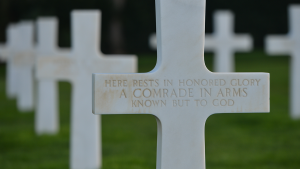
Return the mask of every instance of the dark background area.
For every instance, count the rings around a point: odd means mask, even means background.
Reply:
[[[12,22],[17,22],[24,19],[31,20],[41,16],[55,16],[59,18],[60,25],[59,32],[59,45],[63,47],[70,47],[70,12],[74,9],[100,9],[102,12],[102,25],[101,50],[105,53],[109,54],[116,53],[135,53],[133,54],[156,52],[150,50],[148,43],[148,38],[150,34],[155,32],[155,0],[0,0],[0,41],[5,43],[5,30],[7,25]],[[235,32],[240,33],[250,33],[254,38],[256,48],[263,48],[265,35],[270,34],[284,34],[288,32],[288,5],[298,3],[300,4],[300,0],[207,0],[206,32],[213,32],[212,17],[214,11],[220,9],[227,9],[232,10],[235,14]]]

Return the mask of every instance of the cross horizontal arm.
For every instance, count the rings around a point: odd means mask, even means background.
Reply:
[[[294,45],[293,41],[287,37],[285,36],[268,36],[266,39],[265,43],[266,45],[266,51],[267,53],[272,55],[285,54],[291,54],[292,50],[293,52]]]
[[[33,66],[35,58],[35,54],[34,51],[28,51],[24,52],[19,52],[14,55],[12,59],[13,64],[23,66]]]
[[[144,113],[157,115],[161,113],[181,111],[187,113],[192,110],[201,112],[222,113],[253,112],[269,112],[269,74],[265,73],[249,73],[229,74],[225,73],[217,74],[212,73],[208,76],[190,77],[166,78],[163,75],[159,76],[154,73],[149,73],[145,74],[94,74],[93,77],[93,114],[113,114]]]
[[[48,79],[67,80],[72,80],[79,72],[76,65],[76,61],[70,57],[63,56],[60,56],[56,57],[43,57],[37,58],[37,63],[36,61],[37,67],[37,78],[40,79]]]
[[[235,35],[232,37],[223,37],[219,38],[214,35],[206,35],[205,38],[205,51],[213,51],[219,48],[226,46],[228,46],[228,48],[233,49],[236,51],[248,51],[252,50],[253,46],[253,40],[251,36],[249,35]]]
[[[253,40],[251,36],[247,34],[243,35],[235,35],[234,37],[234,41],[233,39],[234,43],[233,48],[237,51],[251,51],[253,47]]]

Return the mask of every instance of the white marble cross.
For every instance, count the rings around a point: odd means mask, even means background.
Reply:
[[[37,77],[40,79],[45,79],[68,80],[72,83],[72,101],[71,124],[71,163],[70,165],[72,169],[90,169],[99,168],[101,165],[101,154],[100,123],[99,118],[92,115],[92,109],[91,104],[92,100],[92,73],[97,72],[113,73],[120,72],[124,72],[131,73],[136,72],[137,64],[137,58],[132,55],[122,55],[107,57],[99,51],[100,44],[99,40],[100,34],[100,11],[74,11],[72,14],[72,40],[71,57],[62,56],[56,57],[42,57],[38,58],[38,68]]]
[[[37,86],[37,101],[35,117],[35,130],[37,134],[56,134],[59,129],[58,102],[58,93],[57,82],[52,79],[38,79]],[[58,40],[58,22],[56,18],[49,17],[45,18],[46,17],[42,17],[37,19],[37,36],[36,57],[55,56],[62,56],[62,55],[66,56],[70,55],[70,49],[62,49],[58,48],[57,44]]]
[[[157,169],[205,169],[205,146],[204,131],[206,119],[211,115],[217,113],[269,112],[269,73],[211,73],[206,67],[204,62],[205,0],[156,0],[156,4],[158,51],[158,59],[156,67],[150,73],[130,74],[93,74],[93,114],[150,114],[155,116],[157,120],[158,130],[157,157]]]
[[[234,55],[236,51],[243,52],[248,52],[252,50],[253,42],[252,37],[247,34],[243,34],[234,35],[234,14],[230,11],[216,11],[214,14],[214,27],[215,31],[212,35],[207,34],[205,38],[205,51],[210,51],[215,53],[214,66],[214,72],[235,72],[235,62]]]
[[[16,24],[10,24],[7,29],[6,33],[7,39],[7,46],[6,44],[7,49],[7,53],[6,59],[7,57],[6,76],[6,94],[8,98],[12,99],[17,97],[18,83],[18,72],[16,67],[13,63],[13,56],[16,55],[16,50],[18,42],[19,44],[18,25]]]
[[[18,78],[16,82],[17,84],[17,105],[19,110],[23,112],[32,111],[34,108],[34,85],[33,68],[35,60],[34,49],[34,23],[30,21],[23,21],[18,24],[18,32],[19,40],[16,46],[16,53],[12,58],[12,63],[15,67],[17,70]]]
[[[271,35],[266,38],[266,50],[268,54],[273,55],[287,55],[285,54],[291,55],[290,68],[290,101],[289,99],[290,105],[290,114],[292,118],[296,119],[300,118],[300,76],[298,73],[300,72],[300,5],[290,5],[289,8],[289,23],[290,29],[289,34],[285,36]]]

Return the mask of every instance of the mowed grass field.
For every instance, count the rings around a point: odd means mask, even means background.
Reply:
[[[251,53],[236,55],[236,72],[271,72],[271,112],[266,114],[219,114],[209,117],[206,124],[206,163],[207,169],[300,169],[300,120],[291,120],[288,113],[289,91],[289,64],[290,58],[285,56],[271,57],[258,50]],[[22,113],[17,110],[16,101],[8,99],[5,94],[5,65],[0,65],[0,169],[65,169],[69,167],[70,109],[71,85],[66,82],[60,82],[59,86],[60,100],[60,133],[54,136],[36,136],[34,132],[34,112]],[[102,120],[103,160],[103,169],[156,169],[156,119],[150,115],[103,115]],[[146,72],[151,70],[156,62],[156,57],[152,55],[139,55],[139,72]],[[208,68],[212,71],[213,54],[205,54],[205,60]]]

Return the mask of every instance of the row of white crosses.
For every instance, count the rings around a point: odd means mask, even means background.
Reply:
[[[7,92],[10,97],[17,99],[19,109],[23,111],[28,111],[33,109],[34,83],[33,72],[36,72],[37,86],[37,99],[35,119],[35,129],[37,134],[55,134],[59,131],[57,81],[64,80],[71,82],[72,86],[71,120],[70,159],[70,168],[75,169],[91,169],[100,168],[102,163],[101,152],[101,129],[100,118],[92,115],[92,73],[98,72],[109,73],[115,73],[120,72],[129,73],[133,73],[137,71],[137,58],[133,55],[118,55],[107,57],[99,51],[100,41],[100,12],[95,10],[87,11],[73,11],[71,16],[72,20],[72,45],[71,49],[60,49],[57,45],[57,31],[58,23],[56,18],[39,18],[36,25],[37,35],[37,43],[34,47],[34,23],[28,21],[10,25],[7,30],[7,43],[0,48],[0,53],[7,62],[8,76]],[[25,98],[30,99],[25,102]]]
[[[205,146],[204,131],[206,119],[211,115],[215,113],[235,113],[258,112],[269,112],[269,73],[211,73],[206,67],[204,61],[205,17],[205,0],[156,0],[157,48],[157,65],[150,73],[136,74],[93,74],[93,114],[150,114],[155,116],[157,120],[158,131],[157,142],[157,169],[205,169]]]
[[[253,41],[251,36],[247,34],[234,34],[234,14],[230,11],[225,11],[221,10],[214,13],[214,34],[206,34],[205,39],[205,51],[211,52],[215,52],[214,67],[214,72],[235,72],[235,62],[234,56],[235,52],[250,52],[253,48]],[[157,46],[156,34],[152,34],[149,38],[149,44],[152,50],[156,50]]]
[[[17,24],[12,24],[8,27],[7,32],[7,38],[8,40],[6,44],[1,46],[0,51],[1,58],[7,62],[7,75],[6,86],[7,96],[10,98],[17,98],[17,103],[18,109],[23,112],[33,111],[34,107],[34,80],[33,76],[34,56],[34,40],[33,42],[34,27],[33,22],[28,21],[24,21]]]
[[[49,86],[52,91],[54,92],[55,86],[53,81],[64,80],[70,81],[72,85],[71,133],[71,152],[70,154],[71,168],[88,169],[99,168],[101,165],[101,137],[100,133],[101,129],[100,120],[91,114],[92,110],[91,104],[92,100],[92,72],[102,72],[109,73],[124,72],[131,73],[136,72],[137,61],[135,56],[126,55],[126,57],[120,55],[116,56],[107,57],[99,51],[100,41],[99,43],[100,31],[100,12],[96,11],[74,11],[72,14],[72,45],[70,54],[65,55],[61,54],[60,55],[52,49],[53,53],[52,55],[50,49],[48,54],[45,50],[37,60],[37,78],[42,82],[39,87],[40,92],[43,92]],[[57,115],[53,114],[56,113],[54,108],[52,113],[51,121],[49,125],[49,131],[45,125],[45,130],[40,126],[41,130],[54,132],[57,128]],[[41,111],[37,116],[44,116],[37,118],[42,122],[36,122],[41,126],[43,121],[46,121],[48,115]],[[43,94],[40,94],[40,97],[47,97],[47,91]],[[56,40],[52,40],[51,44],[53,45]],[[55,100],[55,95],[51,99]],[[44,39],[47,40],[46,36]]]

